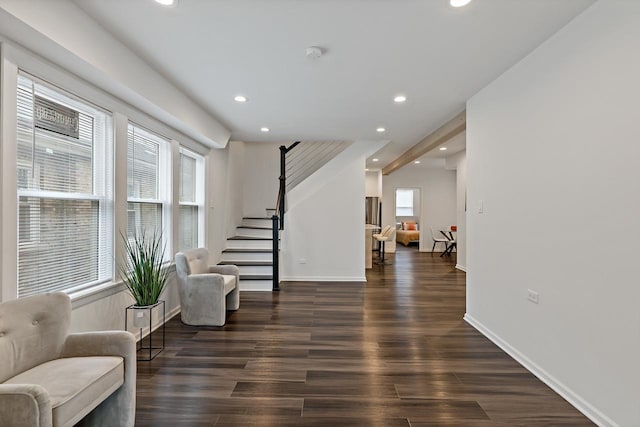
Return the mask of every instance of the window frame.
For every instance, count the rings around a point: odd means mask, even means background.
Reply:
[[[180,146],[178,152],[179,152],[178,159],[179,164],[178,181],[178,189],[181,190],[182,184],[182,155],[195,160],[194,188],[195,196],[195,201],[191,202],[181,200],[180,191],[178,191],[178,219],[180,213],[180,207],[185,206],[193,206],[197,208],[197,238],[196,247],[204,247],[205,233],[205,157],[183,146]],[[176,251],[194,248],[180,248],[180,221],[178,220],[178,242],[176,242]]]
[[[114,177],[115,160],[114,155],[115,140],[114,125],[115,119],[112,112],[51,83],[43,80],[18,68],[15,89],[16,97],[15,134],[16,154],[15,158],[16,230],[16,277],[15,292],[17,297],[24,297],[45,292],[61,291],[69,294],[114,281],[114,247],[113,236],[115,228],[114,202],[115,198]],[[19,165],[17,148],[19,143],[18,123],[19,119],[19,94],[22,79],[31,82],[31,101],[34,105],[36,96],[73,109],[92,118],[91,163],[91,192],[69,192],[36,188],[21,188],[19,174],[26,169]],[[63,200],[98,203],[96,228],[98,243],[96,250],[96,279],[80,284],[34,292],[25,289],[26,294],[21,295],[20,272],[20,256],[21,248],[35,247],[41,244],[40,237],[41,233],[40,214],[28,223],[38,222],[35,230],[29,229],[30,236],[36,235],[37,239],[29,238],[27,245],[21,245],[21,218],[20,211],[22,198],[30,198],[42,200]],[[39,132],[48,138],[58,138],[64,141],[71,138],[46,129],[38,128],[32,122],[33,141],[32,156],[35,156],[36,134]],[[95,114],[102,114],[104,119],[104,134],[101,141],[97,143],[95,136],[96,127]],[[40,85],[40,93],[35,89]],[[32,159],[34,166],[36,161]]]
[[[168,138],[158,133],[138,124],[134,121],[128,120],[127,133],[127,180],[126,203],[127,218],[126,227],[127,235],[129,235],[129,223],[128,219],[129,211],[129,203],[157,205],[161,206],[161,226],[160,230],[165,251],[164,261],[167,262],[172,259],[173,229],[172,206],[172,192],[173,186],[172,165],[173,161],[172,156],[172,141]],[[134,197],[129,195],[129,145],[132,140],[129,136],[132,129],[134,130],[134,134],[133,138],[135,143],[135,130],[141,132],[145,137],[153,142],[158,144],[158,158],[156,176],[157,180],[156,185],[156,198]]]
[[[113,264],[112,280],[107,282],[80,290],[64,291],[71,297],[75,309],[113,295],[124,295],[125,287],[119,276],[118,264],[123,259],[124,251],[122,247],[120,233],[127,233],[127,128],[129,121],[171,140],[172,144],[171,155],[174,160],[180,144],[205,157],[206,172],[210,161],[211,146],[206,142],[189,136],[172,124],[146,110],[124,101],[111,92],[89,81],[80,79],[68,69],[56,65],[17,45],[4,43],[2,47],[0,82],[0,141],[5,141],[0,148],[0,179],[3,183],[0,193],[0,202],[3,208],[0,214],[0,233],[2,237],[0,264],[0,302],[18,299],[18,242],[19,200],[17,194],[18,169],[16,139],[18,130],[16,119],[18,109],[17,98],[18,75],[24,74],[36,81],[61,91],[69,97],[91,105],[111,115],[112,149],[109,153],[112,159],[111,181],[113,185],[112,194],[113,229],[107,235],[112,246],[111,260]],[[204,226],[205,242],[208,242],[208,218],[211,211],[207,209],[204,213],[205,219]],[[169,239],[177,242],[177,228],[171,227]],[[177,187],[177,173],[173,165],[171,181],[173,186]],[[177,209],[172,209],[173,218],[165,223],[177,222]],[[173,203],[177,203],[177,196],[172,193],[170,199]],[[207,203],[210,195],[205,192]],[[167,246],[167,253],[172,254],[171,250]]]

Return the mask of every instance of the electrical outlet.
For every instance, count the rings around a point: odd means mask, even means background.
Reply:
[[[540,303],[539,302],[539,296],[538,292],[528,289],[528,292],[527,299],[532,302],[536,304]]]
[[[307,262],[306,258],[300,258],[299,261],[300,264],[306,264]]]

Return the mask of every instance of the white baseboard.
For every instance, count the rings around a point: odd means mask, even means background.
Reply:
[[[583,414],[597,425],[603,427],[620,427],[616,423],[600,411],[594,407],[571,389],[559,381],[539,366],[524,355],[467,313],[465,313],[464,320],[476,329],[509,355],[544,383],[552,389]]]
[[[366,282],[366,276],[356,277],[323,276],[287,276],[285,277],[281,277],[281,281],[304,282]]]
[[[456,264],[455,268],[460,270],[464,272],[468,272],[467,271],[466,267],[459,264]]]

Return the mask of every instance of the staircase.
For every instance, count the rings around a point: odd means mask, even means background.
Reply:
[[[310,141],[305,141],[299,143],[291,150],[286,153],[285,165],[286,187],[286,192],[288,192],[350,146],[353,143],[349,141],[318,141],[314,142]]]
[[[259,290],[263,291],[272,289],[273,260],[272,249],[273,242],[272,233],[272,220],[268,217],[244,217],[240,226],[236,228],[236,235],[228,239],[226,248],[222,253],[222,259],[219,265],[225,265],[232,264],[238,266],[240,270],[240,291]]]

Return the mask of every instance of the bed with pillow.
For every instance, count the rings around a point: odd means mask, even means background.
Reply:
[[[419,242],[420,238],[420,233],[417,222],[413,221],[405,221],[407,222],[402,222],[400,228],[396,232],[396,241],[406,246],[413,242]]]

